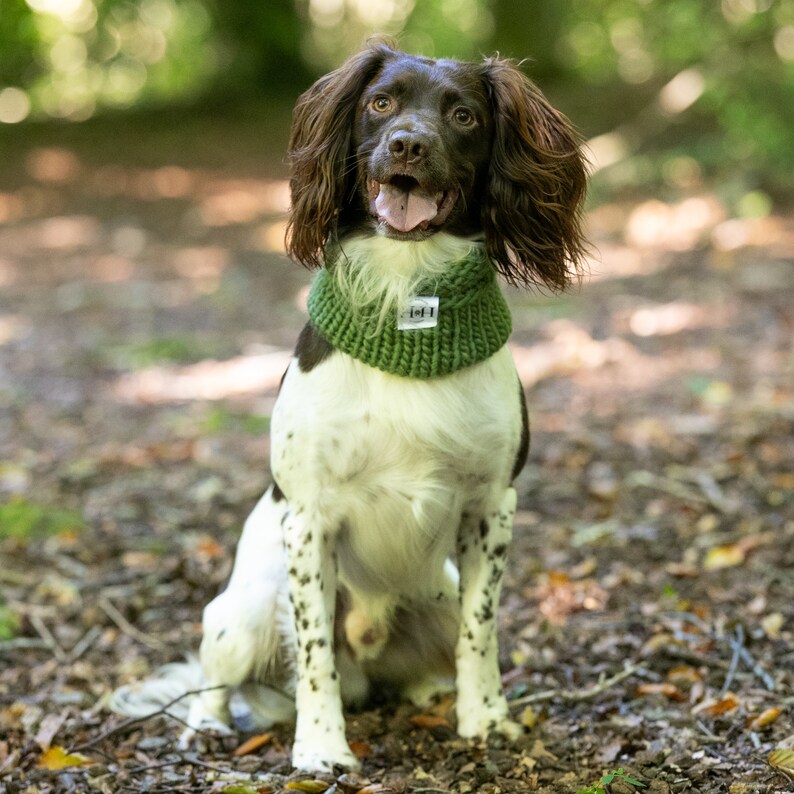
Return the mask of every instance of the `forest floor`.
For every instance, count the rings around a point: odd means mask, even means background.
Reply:
[[[281,155],[283,138],[266,139],[254,119],[247,124],[110,128],[41,128],[7,139],[0,188],[0,792],[268,792],[289,789],[310,792],[557,792],[686,792],[746,794],[794,791],[794,223],[789,215],[737,220],[705,189],[674,201],[616,201],[593,208],[589,219],[597,253],[581,289],[560,297],[507,292],[514,316],[513,350],[529,401],[532,432],[530,460],[517,481],[520,503],[500,614],[501,659],[507,695],[527,734],[514,744],[465,742],[456,736],[450,700],[425,710],[385,702],[347,717],[348,737],[362,761],[361,774],[309,779],[289,767],[293,727],[281,724],[249,746],[245,733],[218,740],[200,755],[176,749],[180,725],[160,715],[130,724],[102,707],[113,687],[141,678],[199,648],[201,609],[224,587],[242,522],[268,483],[268,421],[280,377],[302,323],[308,276],[280,254],[286,191]],[[601,776],[623,769],[608,785]]]

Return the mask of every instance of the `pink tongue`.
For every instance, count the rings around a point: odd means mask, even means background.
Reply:
[[[415,228],[422,222],[432,220],[438,213],[436,200],[434,196],[417,187],[410,191],[404,190],[396,186],[388,184],[381,184],[379,193],[376,199],[375,204],[378,215],[394,228],[402,232],[407,232]]]

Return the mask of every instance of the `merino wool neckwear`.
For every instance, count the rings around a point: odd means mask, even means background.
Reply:
[[[450,263],[444,274],[421,283],[416,290],[417,297],[438,297],[437,322],[433,327],[398,329],[398,316],[390,317],[378,327],[378,309],[376,305],[354,306],[329,270],[323,269],[317,274],[310,291],[308,305],[310,319],[321,335],[337,348],[368,365],[398,376],[426,379],[444,376],[487,359],[505,344],[511,332],[511,317],[505,300],[499,288],[494,271],[483,250],[477,246],[465,259]]]

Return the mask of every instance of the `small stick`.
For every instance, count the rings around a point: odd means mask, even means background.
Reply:
[[[744,643],[744,631],[741,624],[737,624],[736,629],[736,640],[731,642],[733,652],[731,660],[720,695],[723,696],[729,691],[740,662],[740,653]]]
[[[167,648],[166,644],[156,638],[150,636],[141,631],[131,624],[112,603],[107,598],[101,597],[98,602],[100,607],[121,630],[148,647],[158,651]]]
[[[70,663],[77,661],[93,644],[102,633],[102,629],[98,626],[94,626],[89,628],[80,640],[76,643],[68,654]]]
[[[776,691],[776,685],[774,680],[752,656],[745,646],[741,646],[739,650],[739,654],[742,660],[751,670],[764,684],[769,691]]]
[[[554,700],[560,700],[570,702],[577,702],[591,699],[633,675],[641,669],[639,665],[629,664],[623,670],[609,678],[602,680],[597,684],[585,689],[575,690],[552,689],[535,693],[518,698],[509,702],[510,707]]]
[[[44,640],[30,637],[19,637],[0,641],[0,652],[21,649],[39,649],[51,647]]]
[[[64,664],[68,662],[68,656],[44,622],[42,618],[36,613],[32,612],[29,617],[31,623],[46,645],[52,652],[58,662]]]
[[[173,718],[173,715],[168,714],[167,710],[182,699],[205,692],[225,688],[226,685],[215,686],[192,690],[183,693],[169,702],[159,709],[141,717],[134,717],[126,719],[121,723],[114,727],[105,731],[101,734],[93,739],[70,750],[70,753],[80,752],[93,747],[111,736],[120,733],[137,724],[142,723],[156,716],[165,715]],[[198,729],[197,732],[204,733]]]

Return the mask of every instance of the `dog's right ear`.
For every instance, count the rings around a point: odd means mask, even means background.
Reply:
[[[358,102],[363,90],[377,74],[386,60],[396,55],[393,42],[384,38],[376,38],[369,41],[365,49],[347,60],[341,67],[318,80],[298,100],[294,110],[288,156],[291,167],[291,210],[287,228],[287,251],[295,261],[309,268],[322,266],[324,248],[335,227],[340,209],[351,193],[356,176],[352,150],[352,135]]]

